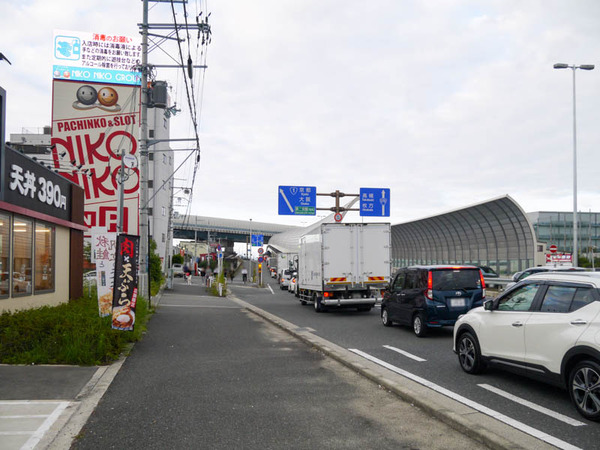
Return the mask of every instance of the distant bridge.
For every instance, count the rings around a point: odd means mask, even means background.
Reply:
[[[265,245],[273,235],[293,229],[298,228],[294,226],[276,224],[260,222],[208,217],[202,216],[180,216],[173,219],[173,238],[177,239],[203,241],[207,241],[210,233],[210,241],[224,240],[231,242],[238,242],[245,243],[249,241],[250,234],[263,234]]]

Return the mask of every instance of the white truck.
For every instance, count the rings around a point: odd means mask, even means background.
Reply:
[[[301,237],[298,259],[297,296],[302,304],[313,303],[316,312],[320,312],[329,307],[354,307],[361,311],[369,311],[382,296],[381,292],[390,283],[391,263],[391,227],[389,223],[326,223]]]

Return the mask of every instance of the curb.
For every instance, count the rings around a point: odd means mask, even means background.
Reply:
[[[556,447],[514,428],[463,404],[393,372],[313,334],[309,331],[284,320],[230,294],[228,298],[305,343],[316,348],[326,355],[388,390],[404,401],[411,403],[459,432],[492,449],[555,449]]]

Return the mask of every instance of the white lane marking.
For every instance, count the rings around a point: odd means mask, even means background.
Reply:
[[[188,308],[211,308],[232,309],[240,309],[239,307],[235,306],[231,306],[209,305],[192,305],[172,304],[163,304],[162,307],[167,307]]]
[[[348,350],[405,377],[410,379],[429,388],[476,410],[491,417],[550,444],[562,449],[576,450],[580,450],[580,448],[552,436],[507,416],[464,397],[423,378],[401,369],[357,349],[350,349]]]
[[[273,290],[272,289],[270,285],[267,285],[268,289],[270,290],[273,295],[275,295]]]
[[[516,396],[507,392],[487,384],[478,384],[478,386],[522,405],[558,420],[573,426],[584,426],[587,424],[584,423],[534,403]]]
[[[8,415],[4,416],[0,416],[0,420],[7,419],[31,419],[44,418],[48,417],[48,414],[45,414],[41,415],[12,415],[14,416]]]
[[[34,449],[36,445],[40,442],[44,435],[50,428],[53,424],[60,416],[63,412],[70,404],[70,402],[61,402],[48,417],[29,439],[21,448],[21,450],[30,450]]]
[[[419,357],[403,350],[387,345],[384,345],[383,347],[403,355],[409,358],[419,362],[425,362],[428,360]]]

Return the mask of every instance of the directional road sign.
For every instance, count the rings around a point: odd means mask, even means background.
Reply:
[[[262,247],[264,242],[264,235],[260,234],[252,234],[251,245],[254,246]]]
[[[316,215],[316,187],[312,186],[279,186],[278,193],[278,211],[279,215]]]
[[[360,188],[360,216],[390,217],[390,188]]]

